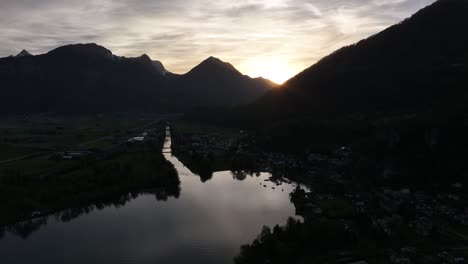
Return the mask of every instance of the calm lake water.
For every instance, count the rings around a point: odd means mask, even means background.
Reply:
[[[204,183],[170,153],[170,134],[163,150],[165,156],[177,169],[181,182],[181,193],[179,198],[170,198],[166,201],[157,201],[154,195],[142,195],[120,207],[108,207],[101,210],[96,210],[65,223],[50,216],[47,224],[26,239],[8,233],[0,241],[0,264],[19,263],[149,263],[153,264],[170,263],[231,263],[234,256],[239,253],[240,245],[251,242],[260,232],[263,225],[272,227],[277,224],[284,225],[289,216],[294,216],[295,210],[289,199],[289,193],[294,189],[293,185],[283,183],[280,187],[266,180],[271,176],[266,173],[248,176],[242,181],[235,179],[231,172],[219,172],[214,174],[211,180]]]

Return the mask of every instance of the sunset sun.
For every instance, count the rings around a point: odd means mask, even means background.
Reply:
[[[240,66],[245,69],[245,72],[249,72],[252,77],[262,77],[270,80],[278,84],[282,84],[300,71],[300,68],[294,65],[291,65],[285,58],[277,57],[262,57],[258,58],[254,58],[250,60],[244,65]]]

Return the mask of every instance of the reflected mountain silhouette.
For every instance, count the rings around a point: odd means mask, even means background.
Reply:
[[[37,218],[17,223],[15,225],[7,227],[6,230],[10,233],[23,239],[27,239],[32,234],[37,231],[42,227],[46,225],[47,225],[48,217],[40,217],[38,218]]]

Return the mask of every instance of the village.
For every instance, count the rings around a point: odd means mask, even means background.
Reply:
[[[291,194],[291,201],[295,204],[297,214],[303,217],[305,222],[342,220],[343,226],[354,238],[376,239],[388,242],[383,254],[387,256],[390,263],[466,263],[468,240],[468,213],[465,186],[461,183],[454,182],[445,188],[440,188],[436,193],[426,187],[396,185],[387,179],[381,183],[363,184],[352,173],[355,157],[351,148],[343,146],[327,153],[306,153],[300,156],[283,153],[268,152],[260,149],[255,144],[255,139],[243,130],[234,135],[230,134],[187,131],[178,135],[182,140],[174,139],[174,147],[178,152],[197,160],[207,159],[213,164],[219,163],[234,167],[235,156],[250,157],[245,170],[271,173],[271,181],[277,184],[279,189],[282,182],[296,182],[297,190]],[[397,246],[387,241],[400,241]],[[440,247],[442,240],[446,247]],[[174,129],[177,133],[177,124]]]

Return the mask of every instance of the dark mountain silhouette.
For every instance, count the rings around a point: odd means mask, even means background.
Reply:
[[[208,72],[212,72],[215,74],[230,74],[241,75],[241,73],[230,64],[222,61],[220,59],[213,57],[209,57],[191,70],[187,74],[187,76],[191,76],[200,75],[206,74]]]
[[[406,20],[356,44],[341,49],[328,56],[285,83],[282,88],[274,90],[252,105],[232,111],[233,117],[255,129],[255,141],[260,148],[280,152],[291,152],[306,160],[318,153],[332,156],[344,149],[350,150],[349,166],[331,166],[347,179],[343,184],[327,184],[331,173],[321,173],[321,162],[311,161],[312,168],[298,176],[298,182],[311,182],[339,196],[349,192],[353,185],[358,187],[360,194],[377,193],[386,188],[398,190],[404,186],[410,188],[412,195],[420,191],[434,196],[454,192],[447,187],[456,182],[468,183],[468,67],[468,0],[439,0]],[[289,222],[285,227],[263,231],[251,245],[242,247],[240,256],[235,259],[235,263],[261,263],[267,260],[273,263],[302,263],[316,259],[320,262],[338,263],[338,248],[349,248],[370,238],[379,249],[369,248],[369,252],[383,252],[385,248],[408,243],[407,219],[414,217],[413,210],[405,205],[390,213],[403,219],[402,234],[396,227],[391,235],[368,235],[369,226],[374,221],[371,216],[364,223],[354,225],[353,238],[346,242],[350,235],[338,232],[329,225],[317,226],[316,217],[309,214],[302,223]],[[424,240],[441,248],[441,235],[427,235]],[[359,256],[356,260],[383,263],[384,259],[376,260],[367,255]],[[223,113],[216,116],[219,122],[233,121]],[[301,200],[296,208],[298,212],[307,211],[305,203]],[[352,221],[361,222],[355,213]],[[423,262],[432,262],[426,254]],[[381,201],[383,212],[388,204]],[[290,198],[293,202],[296,194],[292,193]],[[412,255],[411,262],[419,262]],[[310,249],[319,247],[319,253]],[[289,253],[278,255],[278,251]],[[432,211],[426,208],[424,214]],[[323,239],[316,239],[323,233]],[[318,246],[312,244],[315,238]],[[294,231],[284,233],[289,228]],[[434,259],[434,263],[443,261]]]
[[[184,75],[180,76],[173,84],[172,89],[178,94],[179,98],[184,98],[187,104],[197,106],[203,106],[207,105],[216,106],[231,106],[253,102],[252,98],[258,98],[264,94],[270,89],[276,85],[272,82],[261,78],[251,78],[242,74],[230,64],[213,57],[210,57]]]
[[[361,112],[366,113],[403,111],[403,112],[464,106],[468,98],[468,31],[468,1],[456,0],[440,0],[418,12],[410,18],[354,45],[345,47],[331,54],[285,83],[282,88],[274,90],[260,100],[246,112],[264,113],[264,117],[300,115],[310,114],[315,115]]]
[[[356,162],[353,173],[375,179],[391,170],[393,179],[403,182],[436,179],[443,181],[465,179],[467,174],[468,138],[468,47],[468,0],[440,0],[421,10],[408,19],[356,44],[338,50],[288,81],[280,88],[271,91],[253,104],[224,112],[195,114],[189,118],[230,126],[234,123],[255,130],[255,141],[261,148],[277,152],[291,152],[298,155],[306,155],[311,152],[332,153],[341,146],[349,146],[356,158]]]
[[[160,92],[158,88],[163,81],[163,76],[153,67],[152,62],[147,56],[136,58],[123,58],[112,55],[111,51],[94,44],[62,46],[43,55],[0,59],[0,75],[2,80],[0,113],[35,112],[71,112],[75,113],[101,111],[133,111],[154,109],[160,96]]]
[[[259,97],[271,87],[266,81],[261,82],[242,75],[236,71],[233,75],[225,74],[224,64],[214,64],[207,68],[200,66],[185,75],[176,75],[167,71],[160,61],[153,61],[146,54],[136,58],[126,58],[113,55],[111,51],[95,44],[79,44],[60,47],[42,55],[34,56],[23,50],[18,57],[0,58],[0,77],[2,84],[0,88],[0,113],[57,112],[83,113],[90,112],[134,111],[183,111],[193,107],[225,106],[249,102]],[[216,91],[215,95],[210,93]]]
[[[169,72],[164,66],[161,61],[153,60],[153,65],[156,69],[157,71],[163,75],[170,75],[174,73]]]
[[[32,54],[30,54],[27,50],[23,50],[18,54],[15,56],[18,57],[32,56]]]

